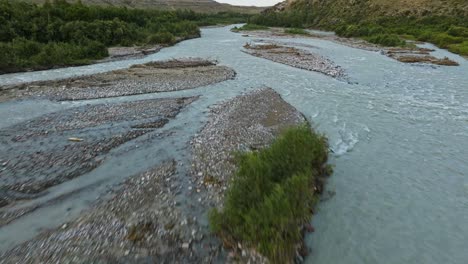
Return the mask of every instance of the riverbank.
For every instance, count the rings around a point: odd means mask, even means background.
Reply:
[[[59,63],[55,64],[47,65],[36,66],[28,68],[12,68],[8,70],[0,71],[0,75],[2,74],[17,73],[26,72],[41,71],[53,69],[58,69],[68,67],[82,66],[96,64],[118,61],[133,59],[138,59],[158,52],[165,48],[173,46],[183,41],[200,37],[200,35],[190,35],[192,36],[176,37],[168,43],[155,44],[155,45],[148,44],[139,46],[123,46],[109,47],[105,49],[107,49],[106,56],[100,58],[94,59],[84,59],[74,62],[63,64]]]
[[[20,84],[21,85],[0,86],[0,101],[4,101],[23,98],[38,98],[61,101],[66,100],[80,100],[132,95],[148,93],[175,91],[194,88],[233,79],[236,74],[232,69],[224,66],[218,66],[216,62],[197,58],[184,58],[165,61],[155,62],[131,66],[130,68],[97,74],[50,81],[44,81]]]
[[[97,60],[89,64],[94,64],[125,60],[132,59],[138,59],[158,52],[165,48],[173,46],[183,41],[201,37],[199,34],[197,35],[188,36],[180,37],[176,37],[171,43],[150,45],[139,46],[123,47],[110,47],[106,50],[108,50],[108,57],[103,59]]]
[[[196,22],[205,20],[210,15],[197,14],[189,12],[131,9],[120,7],[85,5],[81,3],[54,2],[41,5],[30,3],[20,3],[9,1],[0,2],[1,19],[14,22],[4,23],[4,29],[6,33],[0,42],[0,73],[11,73],[32,70],[41,70],[67,66],[86,65],[107,57],[109,47],[123,46],[124,47],[161,45],[165,46],[174,44],[182,40],[200,36],[200,30]],[[80,10],[80,15],[76,16],[76,10]],[[212,19],[216,21],[217,15],[213,15]]]
[[[33,239],[2,254],[1,258],[7,263],[40,261],[53,262],[75,261],[112,263],[116,261],[135,263],[158,261],[166,262],[177,261],[207,262],[225,260],[233,261],[239,257],[253,260],[261,257],[253,251],[247,253],[247,248],[236,248],[231,252],[226,252],[219,240],[214,237],[204,223],[206,219],[192,218],[193,212],[200,212],[205,217],[210,208],[219,207],[223,202],[223,197],[236,168],[233,157],[235,151],[251,151],[267,147],[285,128],[303,123],[305,119],[303,115],[285,101],[274,90],[265,88],[247,94],[238,96],[211,108],[208,121],[198,134],[192,138],[189,150],[192,154],[191,168],[188,175],[178,172],[178,167],[183,165],[170,161],[141,174],[132,177],[111,194],[111,198],[99,200],[93,208],[81,214],[78,219],[63,224],[58,228],[43,233]],[[73,128],[88,127],[80,124],[81,120],[86,123],[86,119],[78,115],[76,119],[65,122],[59,131],[67,131]],[[40,127],[45,122],[55,126],[55,116],[43,117],[44,122],[33,122],[30,127]],[[95,125],[109,119],[102,109],[96,109],[100,117],[98,122],[92,118],[88,121]],[[126,113],[111,115],[113,119],[125,119]],[[161,105],[157,113],[169,108]],[[49,166],[44,163],[39,163],[32,167]],[[188,103],[195,99],[186,98],[183,102]],[[119,111],[130,111],[127,105]],[[78,109],[71,109],[69,113],[76,113]],[[89,137],[77,135],[85,141]],[[180,180],[189,176],[189,181]],[[8,166],[14,166],[14,159]],[[161,99],[169,102],[173,99]],[[142,103],[137,101],[135,106]],[[186,196],[181,200],[180,195]]]
[[[340,44],[355,48],[371,51],[378,52],[388,57],[399,61],[403,63],[413,63],[430,64],[442,66],[459,66],[459,63],[446,57],[439,58],[430,54],[435,50],[419,47],[415,44],[399,47],[387,47],[371,43],[365,40],[356,38],[348,38],[340,37],[334,34],[318,34],[312,30],[304,30],[305,34],[294,34],[288,33],[287,29],[274,27],[272,28],[253,30],[249,30],[233,31],[242,33],[246,37],[269,38],[277,39],[286,38],[317,38],[331,41]],[[288,44],[294,46],[302,44],[293,44]]]
[[[107,58],[100,60],[96,61],[96,63],[101,63],[130,59],[135,59],[142,58],[145,56],[159,52],[165,46],[159,45],[153,45],[155,46],[145,47],[114,47],[108,48],[108,52],[109,56]]]
[[[350,5],[346,0],[331,0],[324,3],[305,0],[296,0],[294,1],[286,1],[266,10],[260,14],[251,18],[250,23],[266,26],[278,26],[302,28],[314,28],[336,32],[338,36],[358,38],[377,44],[388,46],[403,46],[408,39],[431,43],[441,48],[462,56],[468,55],[468,5],[466,1],[451,0],[446,1],[421,0],[416,3],[403,0],[381,0],[376,2],[364,1],[357,2]]]

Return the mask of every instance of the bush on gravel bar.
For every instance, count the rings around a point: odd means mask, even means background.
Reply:
[[[249,152],[238,155],[238,169],[228,190],[223,210],[219,212],[216,208],[210,212],[210,223],[212,230],[222,238],[226,245],[235,245],[239,242],[245,246],[255,248],[273,263],[285,263],[293,261],[296,251],[296,246],[302,241],[302,234],[301,229],[304,223],[309,222],[311,215],[311,211],[317,200],[317,186],[321,177],[331,173],[331,167],[327,165],[328,151],[327,139],[323,136],[312,131],[308,123],[300,126],[287,129],[269,147],[256,152]]]

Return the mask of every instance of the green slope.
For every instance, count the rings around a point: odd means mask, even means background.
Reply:
[[[454,16],[468,16],[468,1],[464,0],[288,0],[287,3],[287,10],[304,8],[311,9],[323,15],[323,19],[328,14],[330,20],[353,17],[362,16],[369,18],[376,18],[380,16],[398,16],[402,15],[411,16],[443,15]],[[269,11],[275,11],[272,7]]]
[[[346,37],[360,37],[375,43],[390,46],[400,45],[405,42],[399,41],[402,37],[431,42],[441,47],[462,55],[468,55],[468,1],[464,0],[297,0],[280,4],[263,12],[250,21],[257,24],[272,26],[301,27],[311,27],[336,31],[338,35]]]

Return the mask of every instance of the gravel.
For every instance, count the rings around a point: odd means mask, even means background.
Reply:
[[[317,54],[312,53],[305,50],[281,45],[273,43],[249,43],[244,46],[244,51],[251,55],[298,68],[322,73],[329,76],[343,80],[346,75],[343,69],[339,66],[335,65],[332,61]]]
[[[144,173],[134,176],[125,182],[120,190],[113,193],[112,198],[97,205],[77,219],[62,226],[52,231],[43,233],[34,239],[23,244],[1,255],[2,263],[156,263],[168,263],[188,261],[197,261],[196,256],[191,255],[189,250],[191,234],[187,235],[184,229],[190,229],[192,225],[190,221],[182,222],[181,210],[172,203],[175,197],[174,177],[176,168],[175,162],[171,161]]]
[[[306,121],[302,114],[282,99],[280,95],[270,88],[264,88],[248,94],[239,96],[222,104],[215,106],[211,109],[211,119],[191,142],[193,156],[192,169],[192,174],[199,186],[213,192],[213,206],[219,206],[222,200],[221,196],[231,177],[236,167],[233,161],[233,153],[237,151],[250,151],[259,149],[269,145],[272,141],[284,128],[302,123]]]
[[[72,108],[67,110],[50,114],[0,130],[0,160],[7,162],[0,169],[0,199],[4,206],[16,200],[35,198],[23,194],[37,194],[43,192],[48,188],[84,174],[99,166],[111,150],[125,143],[161,127],[174,117],[186,106],[194,101],[197,97],[172,98],[145,100],[124,103],[112,104],[89,105]]]
[[[247,94],[238,96],[231,100],[216,106],[211,109],[210,119],[199,134],[195,136],[191,142],[193,159],[192,164],[192,176],[196,185],[196,189],[200,191],[201,195],[200,203],[208,208],[217,207],[222,207],[225,192],[236,169],[236,165],[234,161],[234,153],[240,151],[251,151],[260,149],[269,145],[285,128],[306,122],[305,117],[293,107],[282,99],[280,95],[270,88],[263,88]],[[255,263],[263,262],[263,257],[259,256],[255,251],[246,249],[239,245],[238,249],[228,254],[231,262],[240,257],[246,262],[251,261]]]
[[[0,130],[0,142],[4,142],[4,136],[15,142],[24,141],[34,136],[47,135],[53,132],[62,132],[102,126],[108,124],[126,122],[135,126],[141,126],[143,122],[157,118],[153,121],[159,121],[162,117],[169,118],[174,118],[182,108],[194,101],[198,97],[183,97],[181,98],[168,98],[144,100],[113,104],[108,104],[86,105],[69,109],[64,111],[56,112],[49,114]]]
[[[267,146],[284,128],[305,122],[305,118],[293,107],[282,100],[279,94],[268,88],[264,88],[236,97],[211,108],[208,122],[191,141],[189,145],[192,156],[190,170],[179,170],[178,166],[187,167],[170,160],[151,170],[131,177],[117,190],[113,191],[110,199],[102,199],[78,218],[55,229],[44,232],[35,238],[0,255],[3,263],[181,263],[210,263],[214,262],[231,263],[241,259],[257,263],[265,261],[261,256],[239,244],[237,249],[229,253],[225,252],[220,241],[210,233],[206,220],[206,213],[215,206],[222,206],[223,196],[235,168],[232,158],[232,151],[247,151]],[[199,217],[196,212],[203,213]]]
[[[173,60],[136,65],[126,69],[91,75],[51,81],[43,81],[11,86],[6,86],[0,87],[0,101],[26,97],[38,97],[61,101],[62,100],[80,100],[123,96],[150,93],[175,91],[195,88],[224,81],[234,78],[236,74],[233,69],[223,66],[219,66],[214,62],[196,58],[184,58],[186,59]]]

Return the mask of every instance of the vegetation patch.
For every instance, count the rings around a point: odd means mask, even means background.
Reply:
[[[397,46],[405,46],[407,42],[401,39],[396,35],[392,34],[377,34],[379,35],[375,35],[364,38],[366,40],[372,43],[384,46],[392,47]]]
[[[289,28],[284,30],[284,33],[288,34],[299,35],[311,35],[307,31],[301,28]]]
[[[468,56],[468,40],[458,44],[453,44],[449,45],[448,50],[454,53],[460,54],[464,56]]]
[[[327,139],[323,136],[312,131],[308,123],[300,126],[287,129],[267,148],[254,152],[240,153],[237,158],[238,168],[227,192],[224,208],[220,211],[215,209],[210,212],[210,225],[213,231],[222,238],[226,246],[234,246],[240,243],[245,247],[253,248],[265,256],[273,263],[288,263],[292,261],[303,238],[302,228],[310,219],[312,210],[322,189],[324,176],[331,174],[331,167],[327,165],[328,151]]]

